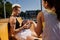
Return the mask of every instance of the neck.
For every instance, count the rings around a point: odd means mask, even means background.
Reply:
[[[46,11],[50,13],[54,13],[52,14],[56,15],[54,6],[53,8],[49,9],[51,8],[47,8]]]
[[[49,7],[48,10],[52,10],[50,11],[55,12],[55,8],[54,7],[50,9]]]
[[[11,15],[16,16],[16,13],[14,12],[11,13],[13,14]]]

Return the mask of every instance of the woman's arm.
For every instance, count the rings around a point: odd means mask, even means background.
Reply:
[[[15,31],[16,23],[16,19],[14,17],[10,17],[10,28],[11,36],[14,35]]]
[[[11,25],[10,31],[11,29],[11,34],[15,33],[15,34],[19,32],[25,28],[23,27],[21,27],[17,29],[15,29],[16,27],[16,18],[14,17],[10,17],[10,27]]]
[[[37,15],[37,27],[35,27],[35,31],[38,36],[40,36],[41,32],[42,34],[43,28],[42,22],[44,22],[44,17],[42,12],[38,12],[40,13]]]

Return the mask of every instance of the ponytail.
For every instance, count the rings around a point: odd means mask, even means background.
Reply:
[[[60,22],[60,7],[59,3],[60,5],[60,0],[56,0],[55,2],[55,6],[57,17],[57,18]]]

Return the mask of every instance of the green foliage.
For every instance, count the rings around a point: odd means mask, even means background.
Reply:
[[[6,2],[6,17],[10,17],[12,10],[12,6],[11,8],[12,4],[10,2]]]
[[[5,5],[6,9],[6,17],[9,17],[11,15],[12,7],[11,9],[12,4],[9,2],[8,2],[5,0],[6,1]],[[4,7],[3,0],[0,0],[0,18],[4,18]]]
[[[1,0],[0,0],[1,3],[3,1]]]

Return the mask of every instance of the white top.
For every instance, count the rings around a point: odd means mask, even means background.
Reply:
[[[50,13],[45,10],[43,13],[44,15],[45,22],[45,26],[43,30],[43,38],[42,36],[43,40],[60,40],[60,23],[57,19],[57,16],[55,14],[54,16],[52,12],[50,12]]]
[[[15,35],[24,39],[28,38],[27,37],[27,36],[31,36],[32,33],[30,29],[25,29],[23,30],[17,34]]]

